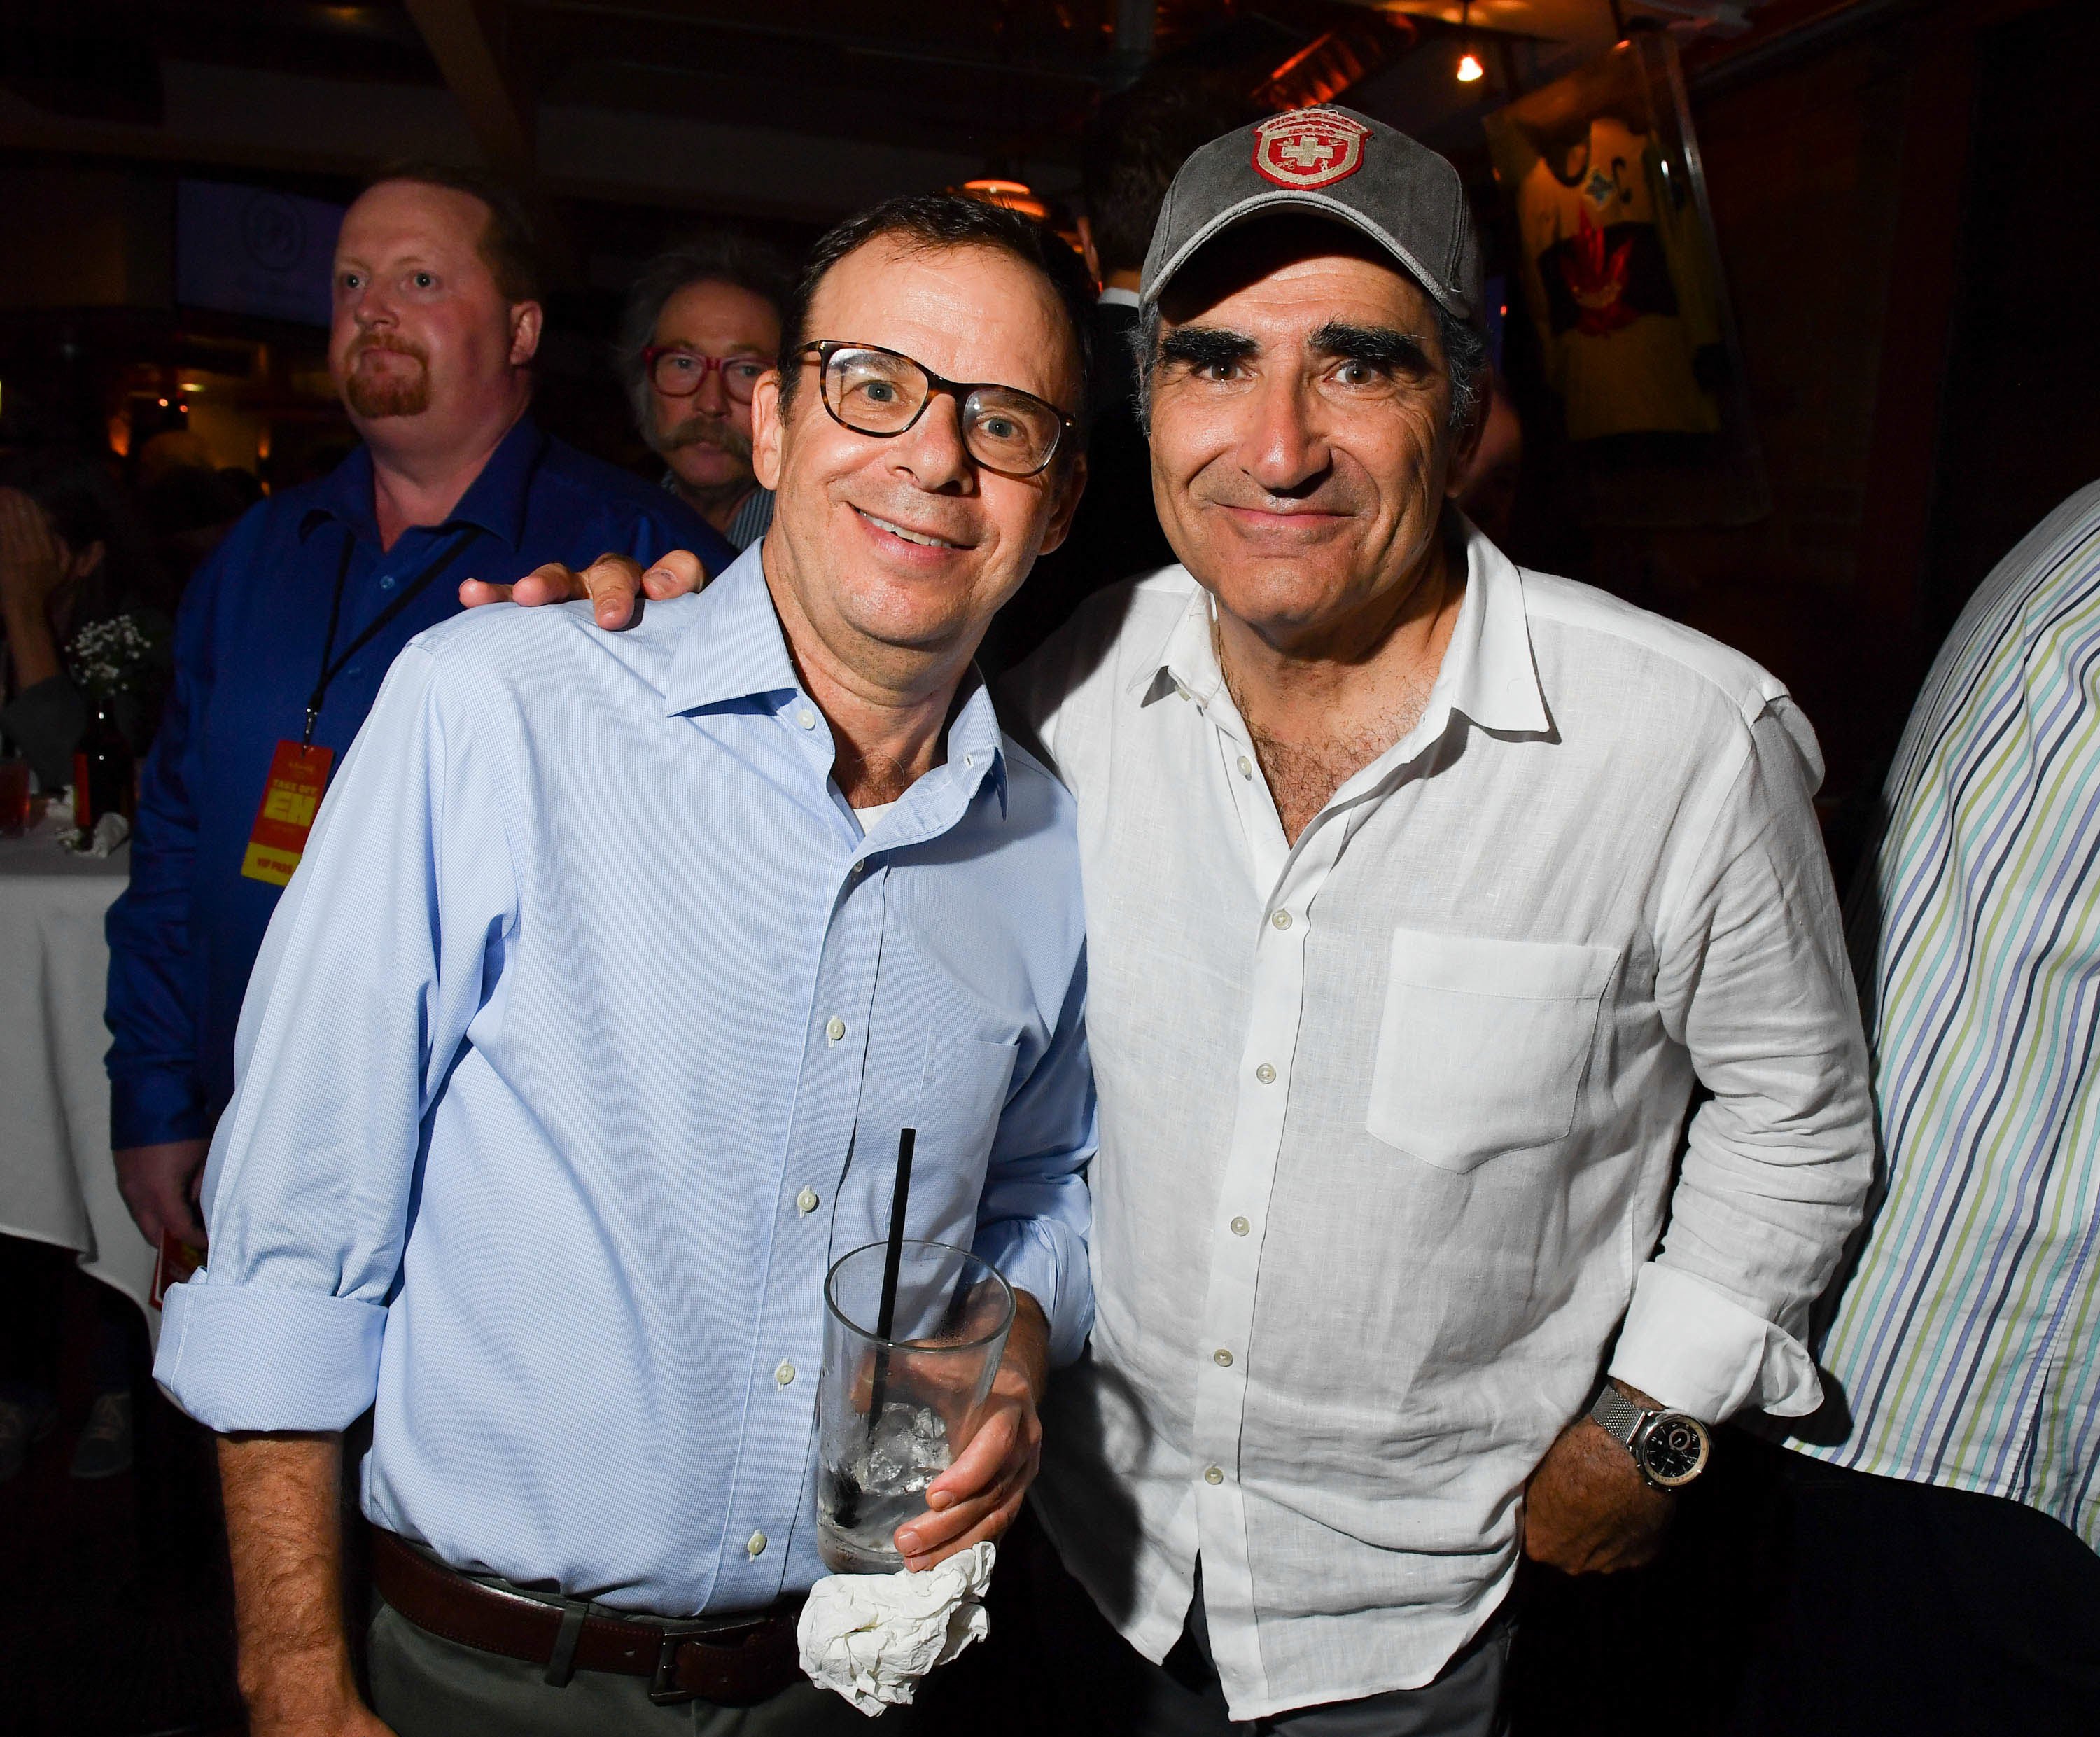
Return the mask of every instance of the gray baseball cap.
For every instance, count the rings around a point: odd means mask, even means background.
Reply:
[[[1150,243],[1141,281],[1140,298],[1150,303],[1198,251],[1229,228],[1259,215],[1293,210],[1311,212],[1351,225],[1379,244],[1453,316],[1479,326],[1484,320],[1481,254],[1458,173],[1445,157],[1390,126],[1347,108],[1326,106],[1286,112],[1213,140],[1188,158],[1170,187]]]

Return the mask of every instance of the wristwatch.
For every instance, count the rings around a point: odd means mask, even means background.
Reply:
[[[1671,1492],[1691,1483],[1708,1467],[1711,1452],[1711,1438],[1705,1425],[1688,1414],[1669,1410],[1644,1408],[1626,1398],[1608,1379],[1601,1384],[1588,1409],[1590,1418],[1626,1448],[1650,1487]]]

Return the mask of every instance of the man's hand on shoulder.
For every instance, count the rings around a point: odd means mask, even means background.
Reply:
[[[1657,1556],[1674,1514],[1675,1497],[1651,1487],[1626,1448],[1584,1412],[1563,1431],[1540,1463],[1526,1487],[1524,1527],[1524,1553],[1533,1560],[1569,1574],[1609,1573],[1644,1566]],[[1637,1403],[1653,1409],[1657,1403],[1630,1390],[1622,1390]]]
[[[1044,1311],[1033,1297],[1021,1291],[1006,1349],[977,1431],[955,1462],[927,1488],[929,1514],[900,1527],[894,1538],[909,1569],[919,1572],[982,1540],[996,1540],[1014,1520],[1039,1465],[1042,1433],[1037,1408],[1048,1380],[1049,1330]]]
[[[646,570],[629,556],[607,552],[580,572],[558,564],[545,564],[512,585],[470,579],[461,583],[459,595],[462,606],[470,608],[508,599],[528,607],[587,599],[592,602],[598,625],[616,630],[632,623],[638,596],[664,600],[699,590],[711,577],[698,557],[687,550],[672,550]]]

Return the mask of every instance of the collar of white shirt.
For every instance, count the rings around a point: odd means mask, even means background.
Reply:
[[[1466,587],[1459,614],[1423,716],[1405,737],[1337,792],[1335,801],[1344,801],[1367,775],[1379,777],[1393,765],[1405,763],[1443,735],[1454,716],[1462,716],[1478,728],[1509,736],[1551,734],[1551,723],[1536,669],[1520,572],[1483,534],[1465,524]],[[1177,618],[1155,658],[1142,662],[1127,685],[1145,705],[1181,689],[1207,705],[1231,703],[1217,658],[1214,625],[1216,607],[1212,594],[1192,581],[1187,607]]]

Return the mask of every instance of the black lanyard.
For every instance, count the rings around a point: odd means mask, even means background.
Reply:
[[[441,549],[437,557],[377,615],[338,658],[333,653],[349,568],[355,548],[355,534],[347,531],[336,578],[328,628],[317,681],[307,702],[302,745],[309,745],[330,683],[350,661],[385,630],[431,582],[475,535],[477,528],[469,524]]]

